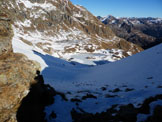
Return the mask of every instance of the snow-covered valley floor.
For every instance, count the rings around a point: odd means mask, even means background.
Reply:
[[[113,105],[117,105],[116,110],[121,105],[126,105],[130,103],[137,107],[141,105],[145,99],[158,94],[162,94],[162,44],[159,45],[144,51],[135,55],[129,57],[116,62],[93,66],[85,65],[74,62],[68,62],[64,60],[47,55],[45,55],[35,52],[34,54],[42,58],[48,67],[45,68],[42,72],[46,84],[50,84],[55,90],[64,94],[68,101],[63,100],[61,96],[57,95],[54,97],[55,101],[52,105],[48,106],[45,110],[46,114],[46,120],[54,122],[72,122],[71,112],[73,108],[74,109],[79,112],[95,113],[99,113],[105,111]],[[137,121],[145,120],[147,116],[143,114],[138,114]],[[57,116],[56,118],[51,118],[50,115],[53,111]],[[161,105],[161,102],[156,102]]]

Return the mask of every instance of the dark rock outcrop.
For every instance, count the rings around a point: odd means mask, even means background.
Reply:
[[[155,107],[154,111],[152,116],[148,117],[149,118],[145,121],[148,122],[161,122],[162,120],[162,115],[161,117],[162,110],[162,106],[159,105]]]
[[[121,106],[119,111],[118,111],[115,109],[113,109],[117,106],[115,105],[113,106],[105,112],[98,113],[94,114],[84,112],[82,113],[78,113],[74,108],[71,112],[72,117],[74,121],[75,122],[87,122],[91,121],[96,122],[121,122],[119,121],[126,122],[136,122],[137,118],[136,115],[137,117],[137,109],[131,104],[127,104],[129,105],[125,105]]]
[[[156,102],[158,100],[162,100],[162,94],[160,94],[153,97],[150,97],[144,100],[143,104],[138,108],[134,107],[134,105],[133,104],[123,105],[114,105],[110,108],[108,109],[104,112],[94,114],[85,112],[85,111],[79,108],[80,113],[74,109],[72,109],[71,114],[72,117],[74,122],[87,122],[91,121],[96,122],[131,122],[136,122],[137,120],[137,114],[150,114],[150,112],[151,110],[149,105],[153,102]],[[161,122],[162,120],[161,114],[162,110],[162,106],[160,105],[156,105],[153,111],[153,114],[146,118],[145,122]],[[117,110],[116,108],[117,106]]]
[[[17,114],[17,118],[18,122],[45,122],[45,115],[44,110],[45,106],[47,106],[53,103],[54,102],[54,98],[53,96],[57,95],[56,94],[55,90],[51,87],[49,85],[45,85],[44,83],[43,76],[38,73],[35,79],[37,82],[31,85],[30,91],[28,95],[23,99],[19,108],[18,109]]]

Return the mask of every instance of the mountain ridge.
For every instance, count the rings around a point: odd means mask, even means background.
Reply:
[[[118,36],[125,39],[126,40],[135,44],[136,44],[145,49],[149,48],[162,42],[162,18],[143,17],[138,17],[140,18],[134,17],[119,17],[117,18],[111,15],[110,15],[106,17],[98,17],[98,19],[104,23],[104,24],[109,26],[117,36]]]
[[[73,5],[70,1],[66,0],[58,0],[54,1],[48,0],[24,0],[26,1],[21,0],[7,1],[1,0],[1,6],[2,10],[7,8],[7,9],[11,16],[13,21],[13,26],[15,33],[13,40],[13,47],[15,47],[15,42],[22,42],[30,46],[33,50],[37,50],[39,52],[48,54],[68,60],[72,58],[75,62],[75,55],[79,55],[80,53],[84,53],[89,54],[98,53],[106,56],[99,56],[97,57],[93,55],[92,56],[94,60],[109,60],[114,61],[119,59],[136,53],[143,50],[138,46],[128,42],[118,37],[107,27],[88,11],[84,8],[80,6]],[[102,53],[101,49],[102,50],[108,53],[106,54]],[[116,52],[121,53],[119,56]],[[113,49],[117,50],[114,52]]]

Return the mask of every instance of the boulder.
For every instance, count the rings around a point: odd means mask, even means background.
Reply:
[[[34,82],[38,82],[35,79],[37,70],[40,70],[40,65],[36,62],[30,60],[25,56],[23,54],[19,54],[13,53],[12,48],[12,44],[11,39],[12,41],[13,33],[11,23],[11,22],[6,13],[4,13],[0,12],[0,122],[9,122],[7,121],[13,122],[17,121],[16,118],[16,113],[20,104],[22,99],[28,94],[30,87],[30,85],[36,83]]]

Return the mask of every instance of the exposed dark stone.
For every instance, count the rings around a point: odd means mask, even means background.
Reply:
[[[100,88],[104,91],[106,90],[106,87],[104,87]]]
[[[134,104],[122,105],[119,108],[119,110],[115,109],[117,106],[118,105],[113,105],[109,110],[108,108],[106,112],[103,112],[94,114],[88,113],[83,110],[81,110],[79,109],[80,112],[79,112],[74,109],[72,109],[71,114],[72,118],[74,122],[107,122],[136,122],[137,120],[137,114],[142,112],[142,109],[144,114],[149,114],[150,108],[147,106],[151,103],[159,99],[162,99],[162,95],[156,95],[155,97],[151,97],[145,100],[140,108],[136,108],[132,105]],[[161,117],[162,110],[162,106],[157,106],[154,110],[154,112],[152,116],[148,118],[146,122],[161,122],[162,120],[162,115]]]
[[[153,115],[149,117],[146,121],[147,122],[162,122],[162,106],[158,105],[157,105],[154,110]]]
[[[67,92],[67,94],[73,94],[71,92]]]
[[[152,97],[145,99],[142,105],[138,110],[139,113],[148,114],[150,113],[150,108],[149,104],[153,102],[154,101],[159,100],[157,99],[162,99],[162,94],[158,94],[160,95],[156,95],[155,97]]]
[[[84,96],[83,95],[82,100],[85,100],[89,98],[93,98],[96,99],[97,97],[91,94],[86,94],[86,96]]]
[[[61,96],[63,100],[68,101],[68,99],[67,99],[65,94],[60,92],[56,92],[56,94]]]
[[[158,86],[156,87],[158,88],[162,88],[162,86],[160,85]]]
[[[45,122],[45,115],[44,110],[45,106],[49,105],[53,103],[54,103],[54,97],[56,94],[55,90],[51,87],[48,85],[43,84],[42,82],[44,82],[43,79],[43,78],[40,74],[39,76],[39,71],[38,73],[37,71],[38,75],[35,79],[39,80],[38,81],[38,82],[32,85],[31,86],[29,94],[23,99],[19,108],[17,112],[17,118],[18,122]],[[40,79],[40,83],[39,81]]]
[[[71,114],[74,122],[91,122],[89,121],[94,122],[107,122],[115,120],[115,117],[111,115],[116,112],[117,112],[114,108],[117,106],[115,105],[113,106],[105,112],[93,114],[82,111],[83,112],[79,113],[74,109],[72,109]]]
[[[129,105],[121,106],[119,111],[118,112],[116,116],[117,119],[119,119],[119,121],[128,122],[136,122],[137,118],[136,115],[137,117],[137,109],[132,105],[134,104],[127,104]]]
[[[72,98],[71,101],[72,102],[83,102],[81,100],[76,98]]]
[[[150,80],[154,78],[152,77],[148,77],[149,78],[146,78]]]
[[[106,98],[110,98],[117,97],[119,95],[114,95],[106,94],[105,96]]]
[[[114,92],[119,92],[122,91],[118,88],[116,88],[111,92],[116,93]]]
[[[148,88],[147,84],[145,87],[146,88]]]
[[[51,115],[50,113],[50,118],[52,119],[57,117],[56,113],[52,111]]]
[[[127,88],[126,87],[125,92],[133,91],[135,89],[131,88]]]

